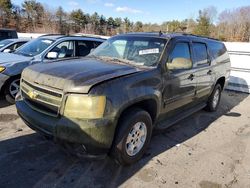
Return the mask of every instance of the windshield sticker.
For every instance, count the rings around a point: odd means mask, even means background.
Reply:
[[[0,44],[0,47],[3,47],[4,45],[5,44]]]
[[[155,48],[151,49],[141,50],[139,52],[139,55],[151,54],[155,54],[159,53],[159,48]]]
[[[42,42],[47,44],[51,44],[53,42],[50,40],[42,40]]]

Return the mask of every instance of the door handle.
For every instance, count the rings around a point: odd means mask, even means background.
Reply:
[[[210,70],[206,73],[209,75],[213,74],[212,73],[212,70]]]
[[[188,79],[192,81],[194,78],[194,74],[190,74],[188,78]]]

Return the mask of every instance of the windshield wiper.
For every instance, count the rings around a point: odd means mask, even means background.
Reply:
[[[100,56],[96,58],[98,58],[104,60],[111,61],[117,63],[129,65],[131,65],[135,67],[142,66],[144,66],[144,63],[137,63],[133,61],[125,59],[118,58],[116,57]]]

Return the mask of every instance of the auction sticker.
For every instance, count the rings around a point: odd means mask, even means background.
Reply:
[[[149,49],[141,50],[139,51],[139,55],[153,54],[159,53],[159,48],[152,48],[154,49]]]

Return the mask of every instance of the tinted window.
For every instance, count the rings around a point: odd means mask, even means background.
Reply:
[[[203,43],[195,43],[194,41],[193,45],[194,59],[194,60],[198,67],[200,65],[204,65],[208,64],[208,59],[207,48],[205,44]]]
[[[77,44],[78,42],[77,47],[77,56],[84,56],[88,55],[91,51],[91,49],[95,48],[94,46],[94,42],[92,41],[78,41]]]
[[[6,30],[0,30],[0,40],[11,38],[17,38],[17,35],[16,31]]]
[[[94,44],[94,48],[96,48],[101,44],[103,43],[101,42],[99,42],[95,41]]]
[[[0,40],[5,39],[11,38],[10,35],[10,33],[5,31],[1,31],[0,34]]]
[[[213,58],[218,58],[220,56],[224,55],[226,53],[226,49],[223,43],[217,42],[210,42],[209,44],[209,48],[210,54],[211,54]]]
[[[170,54],[168,58],[167,67],[171,70],[176,69],[174,70],[183,69],[188,69],[192,67],[192,63],[191,58],[189,44],[187,43],[177,43],[174,48],[172,52]]]

